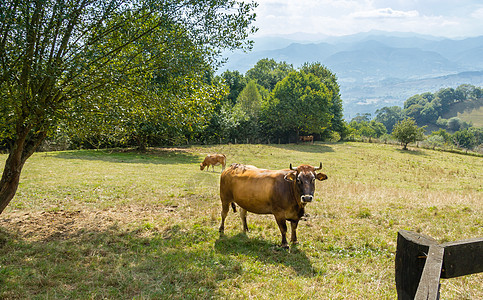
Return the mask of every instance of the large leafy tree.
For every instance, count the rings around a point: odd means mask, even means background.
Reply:
[[[239,139],[254,138],[258,137],[259,133],[259,116],[262,103],[262,97],[259,92],[256,83],[252,79],[241,92],[238,97],[235,105],[232,110],[232,117],[237,125],[236,130],[238,135],[236,135]]]
[[[266,89],[270,91],[275,87],[275,85],[291,72],[295,70],[292,65],[285,62],[277,62],[273,59],[264,58],[258,61],[254,67],[250,69],[246,72],[246,77],[250,80],[255,80],[258,84],[262,86]]]
[[[354,120],[349,123],[349,129],[351,136],[355,138],[355,137],[359,138],[361,137],[378,138],[387,133],[386,127],[381,123],[374,121],[376,120],[366,121],[361,121],[359,122]]]
[[[393,106],[391,107],[384,107],[380,109],[376,110],[376,116],[374,120],[381,123],[386,127],[389,132],[392,132],[392,130],[395,124],[403,119],[404,119],[404,114],[402,108],[398,106]]]
[[[238,71],[232,71],[226,70],[221,76],[225,83],[229,88],[229,93],[226,97],[227,102],[231,105],[235,105],[238,96],[245,87],[247,85],[247,81],[245,77]]]
[[[88,123],[94,129],[134,115],[141,116],[153,107],[162,115],[163,101],[176,100],[184,101],[190,97],[181,97],[176,93],[177,87],[189,85],[206,66],[217,67],[221,50],[248,47],[245,38],[256,29],[250,26],[255,16],[252,12],[256,4],[229,0],[208,0],[202,1],[175,0],[2,0],[0,6],[0,140],[8,141],[9,153],[0,182],[0,214],[16,193],[23,165],[50,132],[54,131],[60,124],[84,129]],[[182,107],[187,110],[196,105],[196,101]]]
[[[328,68],[317,62],[313,63],[305,63],[300,69],[302,72],[315,75],[328,89],[332,96],[330,103],[329,111],[332,116],[331,123],[329,130],[330,131],[339,133],[343,138],[346,130],[346,126],[343,120],[343,113],[342,100],[340,96],[340,89],[338,84],[336,75],[329,70]]]
[[[333,96],[331,91],[324,85],[318,77],[310,73],[300,72],[294,71],[277,84],[271,94],[271,96],[265,105],[264,110],[264,122],[267,129],[276,135],[282,135],[289,136],[294,134],[298,137],[301,132],[319,134],[331,126],[331,121],[334,117],[330,110]]]
[[[465,130],[458,131],[453,134],[453,139],[455,144],[459,147],[464,149],[468,149],[470,150],[477,146],[478,144],[477,136],[474,134],[479,132],[475,130],[472,131],[467,129],[463,129]]]

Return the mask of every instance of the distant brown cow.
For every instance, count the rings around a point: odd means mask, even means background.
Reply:
[[[281,246],[288,249],[288,244],[286,238],[286,233],[287,229],[286,220],[291,221],[291,243],[297,243],[296,229],[299,221],[304,214],[305,205],[313,200],[315,189],[315,180],[327,180],[327,175],[315,172],[323,167],[321,163],[319,167],[315,167],[308,165],[301,165],[293,169],[290,163],[290,169],[278,170],[273,170],[259,169],[253,166],[236,164],[233,164],[222,173],[220,180],[220,194],[222,205],[220,234],[224,234],[224,223],[229,209],[230,203],[235,203],[240,206],[240,214],[244,231],[248,231],[246,219],[247,212],[259,214],[273,214],[279,227],[282,239]]]
[[[207,171],[208,171],[210,164],[212,167],[214,173],[214,166],[220,165],[221,163],[222,167],[222,172],[225,168],[226,164],[226,156],[223,154],[210,154],[212,155],[207,155],[202,163],[200,163],[200,170],[204,170],[205,167],[207,167]]]
[[[310,136],[299,136],[299,140],[303,142],[312,142],[313,144],[314,139],[312,135],[308,135]]]

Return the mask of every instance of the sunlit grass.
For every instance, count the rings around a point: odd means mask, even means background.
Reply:
[[[76,151],[37,153],[27,161],[17,195],[0,217],[0,298],[138,298],[205,299],[210,298],[247,299],[299,298],[306,299],[395,299],[394,264],[397,231],[403,229],[417,231],[443,242],[483,236],[482,216],[483,160],[477,157],[419,149],[404,151],[393,145],[353,143],[304,145],[232,145],[200,146],[168,151],[154,148],[145,153],[130,151]],[[277,246],[280,241],[279,230],[272,216],[248,215],[250,233],[241,234],[241,223],[237,215],[230,212],[226,222],[225,237],[219,239],[218,230],[220,219],[219,178],[221,167],[215,167],[215,172],[199,171],[199,163],[207,153],[225,153],[228,163],[246,163],[263,168],[278,169],[303,163],[317,165],[321,161],[328,180],[317,183],[316,200],[307,206],[308,219],[300,223],[298,231],[299,244],[286,251]],[[441,299],[483,299],[482,274],[448,280],[441,280]],[[2,166],[6,155],[0,155]]]

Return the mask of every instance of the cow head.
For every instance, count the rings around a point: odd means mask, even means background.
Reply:
[[[290,168],[291,172],[284,176],[284,180],[291,182],[295,182],[300,192],[301,196],[301,203],[307,203],[312,201],[315,190],[315,179],[322,181],[328,179],[327,175],[320,173],[315,172],[323,167],[321,162],[319,167],[315,167],[308,165],[301,165],[297,167],[292,167],[292,164],[290,164]]]
[[[200,164],[200,170],[204,170],[205,166],[203,162],[201,163]],[[208,170],[209,172],[209,169]]]

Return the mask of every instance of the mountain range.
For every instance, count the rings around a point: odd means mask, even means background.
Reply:
[[[319,62],[328,67],[337,76],[344,105],[344,115],[347,120],[359,113],[369,113],[374,114],[377,109],[385,106],[402,105],[405,100],[413,95],[425,92],[435,92],[441,88],[450,87],[456,88],[459,84],[470,84],[483,87],[483,36],[461,39],[452,39],[408,33],[372,31],[348,36],[334,37],[318,37],[302,35],[261,37],[254,39],[254,49],[246,54],[238,52],[224,54],[228,61],[220,71],[229,70],[237,70],[244,73],[263,58],[272,58],[278,62],[285,61],[297,68],[306,62]]]

